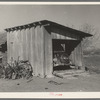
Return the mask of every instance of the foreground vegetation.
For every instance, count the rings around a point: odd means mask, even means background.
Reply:
[[[94,54],[96,55],[86,55],[84,56],[84,60],[85,66],[90,70],[88,71],[93,72],[99,74],[100,74],[100,55]]]
[[[13,58],[11,58],[11,62],[10,62],[5,65],[2,63],[0,65],[0,78],[10,79],[14,79],[25,78],[27,79],[33,76],[32,75],[33,70],[31,64],[30,65],[29,61],[25,61],[19,60],[19,56],[17,60],[13,60]]]

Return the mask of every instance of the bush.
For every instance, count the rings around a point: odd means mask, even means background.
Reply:
[[[10,79],[14,79],[25,78],[27,79],[33,76],[32,75],[33,70],[31,64],[30,65],[29,61],[25,61],[19,60],[19,58],[18,56],[18,60],[13,60],[13,58],[11,58],[11,62],[9,64],[8,62],[6,66],[1,65],[3,66],[1,66],[2,71],[0,73],[0,77],[3,76],[3,78]]]

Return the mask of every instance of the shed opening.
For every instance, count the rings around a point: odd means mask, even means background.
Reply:
[[[80,42],[79,40],[67,40],[57,39],[53,39],[52,42],[53,48],[52,46],[53,50],[53,71],[66,70],[73,69],[71,66],[74,66],[74,69],[75,69],[75,63],[73,63],[73,61],[71,59],[71,54]]]

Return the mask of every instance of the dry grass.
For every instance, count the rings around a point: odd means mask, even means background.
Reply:
[[[90,55],[86,57],[84,57],[84,60],[85,66],[89,68],[90,72],[93,72],[99,74],[100,72],[100,55]]]

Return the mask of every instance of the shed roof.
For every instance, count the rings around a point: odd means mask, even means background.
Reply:
[[[60,29],[63,30],[67,31],[74,34],[79,35],[83,37],[87,37],[92,36],[91,34],[80,31],[72,28],[67,27],[63,25],[59,24],[58,23],[46,20],[41,20],[43,21],[39,21],[31,23],[24,25],[13,27],[5,29],[6,31],[10,32],[11,31],[24,29],[32,27],[36,27],[38,25],[45,25],[43,26],[47,25],[51,27],[55,27]]]

